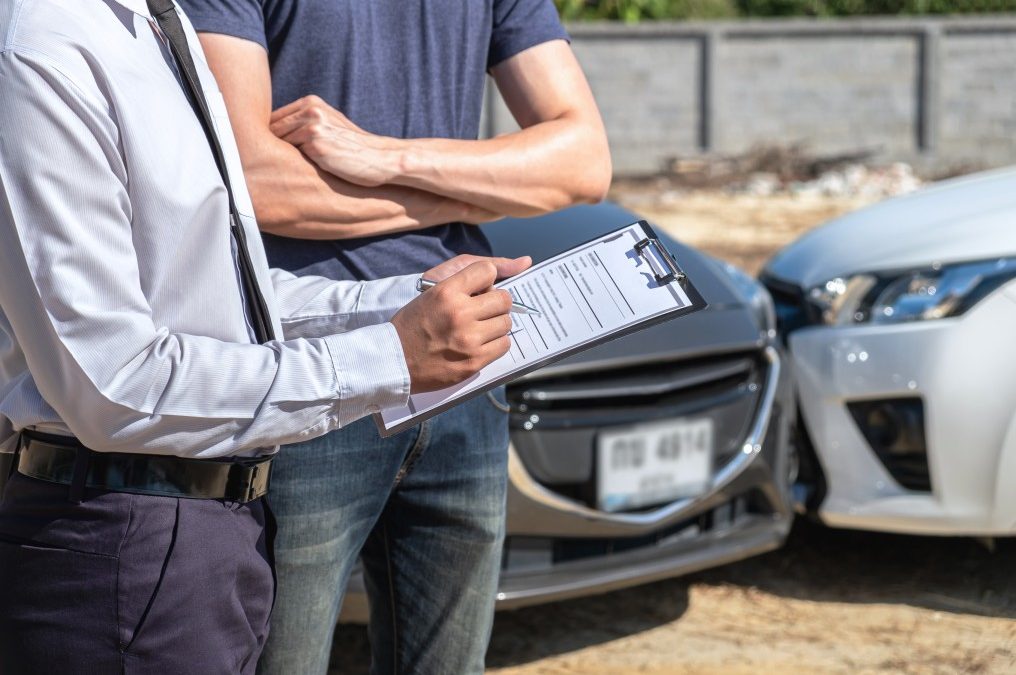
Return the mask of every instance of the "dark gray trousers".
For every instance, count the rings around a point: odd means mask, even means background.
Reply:
[[[0,674],[5,675],[137,673],[227,675],[253,673],[267,635],[275,588],[271,556],[272,516],[262,499],[243,505],[229,502],[87,491],[81,504],[68,501],[68,488],[15,474],[7,485],[0,506]]]

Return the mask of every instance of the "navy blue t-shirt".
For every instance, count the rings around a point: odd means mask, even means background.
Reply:
[[[309,94],[318,95],[367,131],[391,137],[477,139],[486,70],[526,49],[554,39],[568,39],[551,0],[179,0],[198,31],[226,34],[256,42],[268,49],[275,109]],[[270,264],[301,274],[315,274],[337,279],[369,279],[420,272],[459,253],[489,254],[489,245],[477,226],[454,223],[420,230],[368,238],[318,242],[264,235]]]

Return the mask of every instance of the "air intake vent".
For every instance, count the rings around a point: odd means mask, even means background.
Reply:
[[[919,398],[902,398],[848,403],[847,407],[868,443],[894,479],[902,486],[912,491],[931,492],[931,482],[925,437],[923,401]]]

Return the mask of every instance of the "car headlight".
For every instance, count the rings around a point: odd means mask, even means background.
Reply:
[[[834,278],[808,291],[808,301],[824,325],[845,325],[863,323],[881,324],[940,319],[960,315],[1003,284],[1016,278],[1016,257],[950,265],[935,265],[929,268],[888,275],[882,274],[860,274],[849,277]]]
[[[775,309],[773,301],[769,293],[760,283],[738,268],[728,263],[722,263],[723,267],[735,285],[747,299],[747,303],[755,317],[766,341],[774,340],[777,334],[777,326]]]

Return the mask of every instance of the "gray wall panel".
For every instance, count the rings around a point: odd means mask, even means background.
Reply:
[[[1000,15],[984,17],[809,20],[620,24],[578,24],[569,26],[576,54],[585,69],[607,124],[617,174],[654,173],[676,156],[742,152],[756,145],[785,146],[802,142],[819,154],[873,150],[880,161],[905,160],[933,173],[961,166],[998,166],[1016,163],[1016,15]],[[493,91],[485,115],[485,133],[502,133],[517,128]]]

